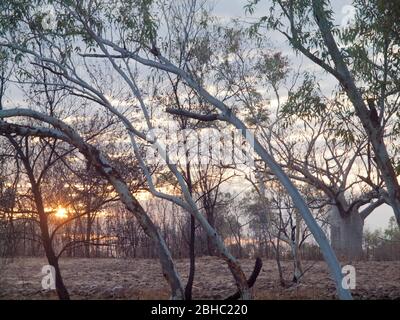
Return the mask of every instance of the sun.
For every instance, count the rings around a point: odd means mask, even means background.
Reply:
[[[65,218],[69,217],[68,216],[67,211],[65,208],[61,207],[60,207],[56,210],[55,217],[62,219]]]

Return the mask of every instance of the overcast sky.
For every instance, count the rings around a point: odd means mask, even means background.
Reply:
[[[244,7],[248,1],[246,0],[212,0],[210,2],[215,4],[214,11],[215,14],[221,17],[229,19],[238,18],[242,20],[248,20],[265,15],[269,6],[270,1],[266,0],[260,2],[253,16],[245,15]],[[393,215],[391,207],[384,205],[373,212],[366,220],[365,225],[366,229],[373,230],[387,227],[389,220]],[[349,7],[352,1],[348,0],[333,0],[332,3],[335,14],[335,18],[338,24],[344,19],[349,12]],[[283,37],[277,34],[272,34],[271,38],[275,49],[279,49],[294,60],[295,56],[292,49],[289,48],[288,44]],[[322,89],[324,88],[328,91],[336,84],[334,79],[330,77],[326,77],[324,82],[320,83]],[[303,59],[302,62],[305,67],[311,66],[311,63]],[[320,77],[323,73],[319,72]]]
[[[214,5],[214,9],[213,13],[221,18],[228,19],[238,18],[242,20],[255,21],[257,17],[265,15],[268,11],[270,0],[261,0],[253,16],[245,15],[244,7],[248,0],[208,0]],[[316,66],[300,55],[296,57],[293,51],[283,37],[277,33],[275,33],[270,36],[272,47],[283,52],[291,59],[293,65],[294,64],[302,63],[303,68],[311,69],[318,73],[318,76],[323,80],[319,82],[320,87],[326,92],[330,92],[333,87],[337,84],[336,80],[331,77],[326,75]],[[385,205],[375,211],[366,221],[366,228],[373,230],[379,228],[385,228],[388,224],[390,217],[393,216],[393,212],[391,208]],[[348,13],[348,7],[352,2],[348,0],[332,0],[334,7],[336,22],[340,23]],[[18,100],[21,95],[11,89],[5,100],[7,106],[10,102],[14,107],[18,102],[22,103],[23,102]]]

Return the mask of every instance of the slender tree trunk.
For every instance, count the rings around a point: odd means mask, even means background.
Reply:
[[[293,278],[293,282],[297,283],[300,278],[302,274],[302,270],[300,261],[299,256],[299,251],[295,241],[292,240],[290,243],[292,253],[294,270]]]
[[[146,233],[159,244],[161,264],[173,292],[173,298],[178,299],[184,298],[181,282],[167,247],[157,228],[153,229],[154,225],[135,197],[133,197],[127,185],[121,178],[117,171],[112,167],[104,156],[96,149],[87,143],[70,127],[58,119],[31,110],[21,109],[9,109],[5,111],[0,111],[0,117],[3,118],[26,115],[46,122],[53,125],[61,131],[43,128],[34,128],[8,123],[0,123],[0,132],[9,133],[16,133],[20,135],[27,135],[53,137],[67,142],[75,146],[94,166],[114,187],[120,198],[130,212],[136,216],[139,222]],[[219,235],[215,231],[209,224],[205,217],[200,213],[195,202],[188,192],[186,184],[176,167],[169,163],[170,170],[174,173],[178,180],[188,206],[193,214],[208,234],[212,235],[216,247],[227,264],[241,293],[241,298],[245,300],[252,299],[252,294],[248,286],[246,277],[238,261],[230,254]],[[131,138],[134,134],[130,131]]]
[[[42,242],[48,262],[51,265],[55,268],[56,286],[56,291],[60,300],[70,300],[69,294],[64,284],[58,262],[58,259],[54,251],[50,237],[49,232],[47,215],[45,211],[42,196],[40,190],[40,186],[38,185],[34,176],[33,170],[26,155],[22,151],[20,147],[12,137],[8,138],[15,148],[17,152],[20,156],[27,173],[31,186],[35,204],[39,218]]]
[[[400,225],[400,186],[383,137],[384,133],[384,129],[378,119],[374,119],[370,116],[372,111],[367,107],[362,95],[340,51],[331,30],[331,27],[324,11],[324,5],[322,1],[312,0],[313,4],[314,14],[326,46],[335,65],[337,73],[335,76],[340,82],[347,94],[355,109],[356,113],[360,120],[372,145],[374,151],[376,162],[387,189],[391,206],[392,206],[398,224]]]
[[[208,234],[207,237],[207,252],[209,256],[214,256],[215,254],[215,247],[213,241],[213,240]],[[204,208],[206,209],[206,213],[207,219],[211,227],[215,229],[215,223],[214,214],[212,208]]]
[[[189,249],[190,267],[188,279],[185,289],[185,300],[192,300],[192,291],[195,273],[195,223],[196,221],[194,216],[190,214],[190,236]],[[191,172],[190,168],[190,164],[188,160],[187,153],[186,154],[186,162],[187,182],[188,188],[191,195],[193,191],[192,188]]]
[[[90,258],[90,245],[92,229],[92,220],[90,214],[87,214],[86,228],[85,243],[85,247],[84,245],[85,251],[85,256],[86,258]]]
[[[302,232],[301,227],[301,220],[300,216],[297,211],[296,213],[295,211],[296,226],[295,233],[296,231],[295,238],[295,252],[294,256],[295,262],[295,275],[297,279],[297,281],[302,274],[303,272],[301,261],[300,242],[300,236]]]
[[[398,224],[400,227],[400,186],[398,182],[397,177],[382,137],[379,135],[378,138],[376,133],[374,133],[371,140],[375,153],[376,157],[376,161],[380,170],[382,177],[385,182],[387,189],[391,206],[394,212]]]
[[[188,85],[198,92],[204,99],[221,111],[223,120],[230,123],[240,130],[245,139],[252,145],[254,150],[271,170],[271,171],[282,184],[292,199],[294,204],[298,210],[311,232],[319,246],[326,262],[328,265],[336,287],[339,298],[345,300],[352,300],[351,292],[347,289],[343,288],[342,284],[343,274],[336,256],[330,245],[326,236],[317,222],[304,200],[299,191],[294,185],[287,175],[275,160],[262,145],[258,140],[248,129],[244,123],[237,117],[230,110],[225,104],[213,96],[190,77],[187,73],[180,69],[176,68],[171,65],[167,65],[173,68],[174,73],[181,75]],[[191,115],[186,113],[187,117]]]
[[[285,281],[283,276],[283,272],[281,264],[280,255],[280,234],[277,239],[277,243],[275,249],[276,257],[276,261],[278,270],[280,285],[283,287],[285,287]]]
[[[55,254],[51,241],[49,234],[47,214],[45,213],[43,203],[39,189],[36,183],[31,181],[32,189],[36,205],[39,215],[41,234],[43,245],[45,250],[46,256],[50,265],[52,265],[55,269],[56,290],[60,300],[70,300],[69,294],[64,284],[59,266],[58,259]]]
[[[190,215],[190,238],[189,249],[190,267],[188,279],[185,289],[185,299],[188,300],[192,300],[192,291],[195,273],[195,219],[193,215]]]

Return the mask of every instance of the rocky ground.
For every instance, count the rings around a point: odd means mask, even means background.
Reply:
[[[169,295],[168,287],[161,274],[161,270],[157,260],[138,259],[134,260],[110,259],[86,259],[64,258],[60,262],[65,283],[73,299],[168,299]],[[335,299],[335,289],[324,262],[304,262],[304,269],[310,268],[304,276],[300,284],[284,288],[279,285],[277,268],[274,261],[264,261],[263,267],[254,289],[256,299]],[[36,258],[17,258],[3,266],[0,271],[0,299],[56,299],[54,292],[47,292],[41,289],[41,267],[46,264],[46,259]],[[400,299],[400,261],[395,262],[360,262],[354,263],[357,273],[356,283],[357,287],[352,293],[356,299]],[[196,277],[193,290],[194,299],[223,299],[234,292],[235,288],[232,277],[223,261],[217,258],[204,257],[198,259]],[[177,260],[177,267],[185,282],[188,269],[188,260]],[[288,283],[292,276],[292,262],[282,262]],[[250,274],[254,264],[254,260],[241,260],[245,273]]]

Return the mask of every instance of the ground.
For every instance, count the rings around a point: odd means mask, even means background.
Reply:
[[[161,273],[161,269],[157,260],[139,259],[87,259],[65,258],[60,260],[63,277],[72,299],[168,299],[169,295],[168,286]],[[311,268],[302,279],[300,284],[286,288],[281,287],[278,280],[278,273],[274,260],[263,261],[263,267],[254,289],[255,299],[335,299],[335,288],[324,262],[304,262],[304,269]],[[0,270],[0,299],[56,299],[54,292],[47,292],[41,288],[41,267],[46,264],[46,259],[36,258],[16,258]],[[356,299],[400,299],[400,261],[394,262],[375,262],[369,261],[353,263],[357,271],[356,278],[357,289],[351,291]],[[223,260],[216,258],[204,257],[197,260],[195,281],[193,291],[194,299],[222,299],[234,293],[235,287],[230,274]],[[185,282],[188,269],[188,260],[177,260],[177,267]],[[244,270],[249,276],[254,264],[254,260],[240,260]],[[292,276],[292,262],[283,262],[284,269],[288,282]]]

